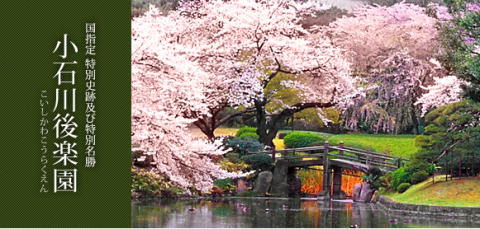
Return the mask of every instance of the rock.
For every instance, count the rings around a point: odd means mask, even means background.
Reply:
[[[282,197],[288,197],[288,193],[289,187],[287,180],[288,172],[288,162],[283,160],[281,160],[277,162],[274,170],[272,183],[270,192],[273,196]]]
[[[366,183],[363,183],[362,186],[359,198],[357,201],[360,202],[370,202],[372,198],[373,194],[375,190],[374,190],[370,188],[370,184]]]
[[[354,187],[352,200],[356,202],[362,202],[364,203],[369,202],[371,201],[374,194],[375,190],[374,190],[370,188],[370,184],[366,183],[362,183],[364,184],[356,184]]]
[[[379,193],[378,195],[379,192],[378,191],[374,191],[374,192],[370,201],[370,202],[374,203],[377,202],[378,197]]]
[[[354,185],[352,200],[354,201],[358,201],[360,198],[361,191],[362,189],[362,184],[360,183],[358,183]]]
[[[253,192],[258,196],[265,196],[265,193],[269,191],[271,184],[273,176],[272,172],[268,171],[263,171],[258,174],[258,175]]]
[[[242,179],[238,179],[237,182],[236,187],[236,191],[237,193],[241,193],[245,191],[247,191],[247,186],[246,182]]]

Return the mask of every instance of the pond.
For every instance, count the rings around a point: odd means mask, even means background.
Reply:
[[[132,201],[132,227],[203,227],[207,228],[214,227],[262,227],[266,228],[287,227],[320,227],[347,228],[356,225],[360,227],[480,227],[480,222],[470,222],[453,219],[427,219],[408,216],[388,216],[374,204],[353,203],[349,201],[325,201],[293,199],[240,198],[224,198],[220,199],[153,200],[147,201]]]

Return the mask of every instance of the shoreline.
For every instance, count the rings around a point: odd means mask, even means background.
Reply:
[[[429,218],[433,217],[438,219],[449,219],[454,218],[455,220],[472,221],[476,222],[480,221],[480,208],[474,207],[452,207],[446,206],[424,205],[410,204],[406,203],[396,202],[384,196],[380,196],[376,204],[380,209],[384,211],[390,215],[401,216],[414,216],[420,218]]]

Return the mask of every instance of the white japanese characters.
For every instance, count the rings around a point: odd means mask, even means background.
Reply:
[[[85,61],[85,71],[86,89],[85,93],[86,111],[85,110],[86,115],[85,134],[86,132],[85,141],[86,141],[85,146],[86,155],[85,160],[85,167],[94,167],[96,163],[95,156],[95,147],[96,143],[95,140],[96,136],[95,133],[96,129],[95,120],[95,116],[96,112],[95,108],[96,92],[95,82],[96,72],[95,68],[96,62],[94,58],[95,54],[95,43],[96,38],[95,31],[95,23],[86,23],[86,28],[85,46],[86,52],[85,54],[87,57]]]
[[[57,87],[55,90],[55,101],[53,109],[54,116],[53,120],[53,130],[55,134],[54,149],[52,153],[53,157],[54,193],[59,192],[77,192],[76,182],[77,176],[77,170],[75,167],[78,163],[78,153],[76,149],[77,143],[77,137],[76,130],[78,126],[75,120],[76,104],[75,69],[78,68],[76,60],[69,60],[69,46],[76,53],[78,53],[78,48],[73,41],[68,41],[68,34],[64,34],[63,41],[58,41],[52,53],[57,53],[62,45],[62,52],[59,56],[61,60],[52,64],[60,65],[56,73],[53,77],[57,79]]]

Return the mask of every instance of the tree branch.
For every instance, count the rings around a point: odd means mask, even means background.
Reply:
[[[247,109],[245,110],[236,112],[228,115],[224,117],[217,122],[215,124],[214,128],[216,128],[228,121],[228,120],[232,118],[246,113],[255,111],[255,109]]]

